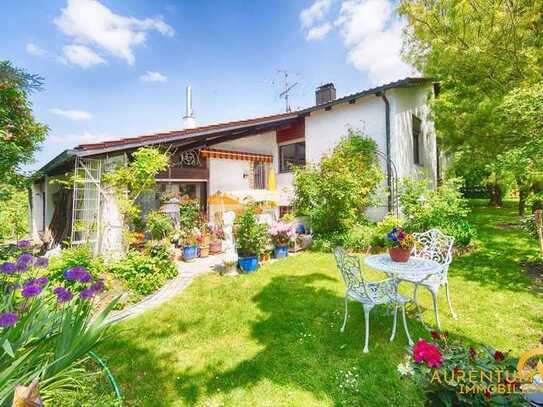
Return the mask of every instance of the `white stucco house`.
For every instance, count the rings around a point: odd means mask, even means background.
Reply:
[[[143,146],[166,146],[172,153],[171,167],[157,177],[157,191],[142,198],[142,206],[148,209],[157,208],[159,194],[168,191],[181,191],[200,199],[203,210],[207,208],[208,198],[219,193],[237,194],[254,192],[255,196],[275,194],[277,202],[277,215],[288,211],[292,195],[292,180],[291,165],[303,165],[309,162],[318,162],[323,155],[328,153],[347,132],[349,128],[358,129],[376,141],[382,158],[390,193],[380,206],[368,212],[374,220],[383,216],[396,205],[395,186],[397,180],[423,171],[436,181],[440,178],[439,152],[428,103],[429,98],[435,97],[438,88],[429,78],[407,78],[338,98],[333,83],[317,87],[315,105],[301,110],[238,121],[196,127],[191,124],[185,129],[89,144],[84,144],[63,152],[41,168],[31,191],[31,222],[34,239],[49,228],[56,242],[69,239],[74,243],[92,240],[102,251],[115,250],[121,239],[121,225],[114,199],[101,182],[101,175],[111,169],[117,163],[130,159],[130,153]],[[85,181],[70,189],[64,188],[53,180],[73,170]],[[276,191],[268,191],[270,175],[275,178]],[[91,230],[78,227],[78,223],[89,223],[94,225]]]

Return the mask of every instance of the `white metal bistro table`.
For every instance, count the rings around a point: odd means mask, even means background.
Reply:
[[[407,262],[396,262],[392,260],[389,254],[381,254],[377,255],[366,256],[364,259],[365,264],[372,269],[386,273],[390,277],[397,279],[399,281],[404,281],[412,283],[417,286],[425,282],[441,272],[442,266],[435,261],[417,257],[410,257]],[[420,317],[420,308],[415,299],[413,301],[419,311],[419,318],[423,321]]]

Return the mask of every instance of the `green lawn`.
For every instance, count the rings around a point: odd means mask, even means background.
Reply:
[[[338,332],[342,321],[344,287],[330,254],[304,253],[265,266],[256,273],[235,278],[210,274],[201,277],[173,301],[118,327],[119,333],[100,350],[120,384],[128,406],[200,405],[205,406],[308,406],[337,405],[422,406],[423,394],[408,381],[399,379],[396,369],[406,350],[407,342],[400,325],[395,342],[389,343],[392,318],[381,309],[373,309],[371,323],[370,354],[363,354],[363,319],[361,307],[351,302],[351,315],[345,333]],[[456,337],[469,341],[519,353],[536,344],[543,332],[543,303],[518,265],[520,260],[536,253],[536,244],[516,228],[502,228],[495,225],[517,222],[514,206],[501,209],[475,208],[472,219],[479,232],[476,250],[468,255],[454,259],[450,271],[451,294],[459,319],[452,320],[447,311],[444,292],[440,293],[442,327]],[[433,324],[430,294],[421,291],[420,300],[427,324]],[[413,338],[430,336],[411,313],[409,323]]]

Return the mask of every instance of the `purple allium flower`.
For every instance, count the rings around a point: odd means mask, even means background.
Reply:
[[[48,264],[48,258],[42,257],[36,257],[34,261],[34,267],[41,268],[47,268]]]
[[[13,263],[8,262],[4,262],[4,263],[0,265],[0,272],[4,274],[12,274],[17,270],[17,266]]]
[[[24,287],[21,293],[23,297],[28,298],[36,296],[40,294],[42,290],[43,289],[39,286],[35,285],[31,285]]]
[[[28,240],[21,240],[17,242],[17,248],[22,249],[26,249],[31,247],[32,245],[30,241]]]
[[[5,313],[0,313],[0,327],[4,327],[3,328],[12,326],[16,324],[17,320],[17,315],[14,313],[9,312]]]
[[[89,283],[92,281],[92,277],[89,273],[85,271],[85,272],[80,275],[79,280],[80,282],[85,283]]]
[[[24,272],[28,270],[29,265],[33,260],[33,256],[29,253],[22,253],[17,260],[16,265],[18,273],[19,272]]]
[[[47,277],[38,277],[40,278],[36,278],[34,282],[35,282],[35,284],[39,286],[43,286],[47,284],[48,284],[49,280]]]
[[[21,263],[17,262],[16,266],[17,272],[22,273],[28,271],[28,263]]]
[[[82,290],[79,294],[80,298],[85,300],[93,297],[95,293],[94,292],[91,288],[89,288]]]
[[[104,282],[101,280],[100,280],[95,283],[91,285],[90,289],[95,293],[97,293],[101,292],[104,288]]]
[[[60,305],[60,303],[64,303],[70,301],[73,297],[73,295],[70,290],[66,289],[62,287],[58,287],[53,290],[53,291],[57,296],[57,301]]]
[[[64,275],[65,279],[69,280],[70,281],[79,281],[85,283],[87,283],[92,281],[92,279],[91,275],[87,272],[85,268],[78,266],[79,267],[74,267],[69,269],[65,271]]]

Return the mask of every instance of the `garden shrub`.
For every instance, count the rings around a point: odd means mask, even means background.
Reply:
[[[377,147],[374,141],[353,130],[349,130],[348,137],[342,139],[334,149],[331,155],[322,158],[319,164],[309,165],[305,168],[295,168],[294,179],[295,199],[293,203],[297,215],[308,216],[316,239],[339,240],[345,239],[349,231],[358,225],[367,223],[365,210],[374,203],[374,194],[384,178],[377,157]]]
[[[193,228],[198,226],[199,214],[200,208],[200,204],[198,200],[190,198],[187,196],[183,196],[180,202],[180,228],[183,230],[190,230]]]
[[[145,252],[129,251],[124,259],[113,265],[110,269],[111,273],[118,278],[124,281],[129,289],[135,293],[141,295],[148,295],[160,288],[170,279],[177,275],[177,269],[173,261],[171,260],[168,248],[164,245],[155,243],[146,248]]]
[[[466,200],[460,191],[462,183],[460,178],[450,178],[437,188],[431,188],[429,180],[425,178],[421,179],[413,179],[405,178],[402,183],[400,193],[400,203],[405,219],[405,228],[412,232],[421,232],[433,228],[438,228],[443,232],[455,238],[455,244],[462,246],[468,246],[475,235],[475,229],[466,221],[470,211]]]
[[[149,211],[146,216],[146,229],[153,239],[159,240],[164,238],[173,232],[173,227],[171,219],[168,215],[158,211]]]
[[[60,256],[51,258],[49,263],[48,274],[49,279],[55,281],[62,281],[64,278],[64,273],[67,269],[78,266],[84,267],[91,275],[92,277],[96,278],[104,274],[106,269],[102,258],[93,256],[91,249],[88,245],[76,245],[69,248],[62,249]]]

